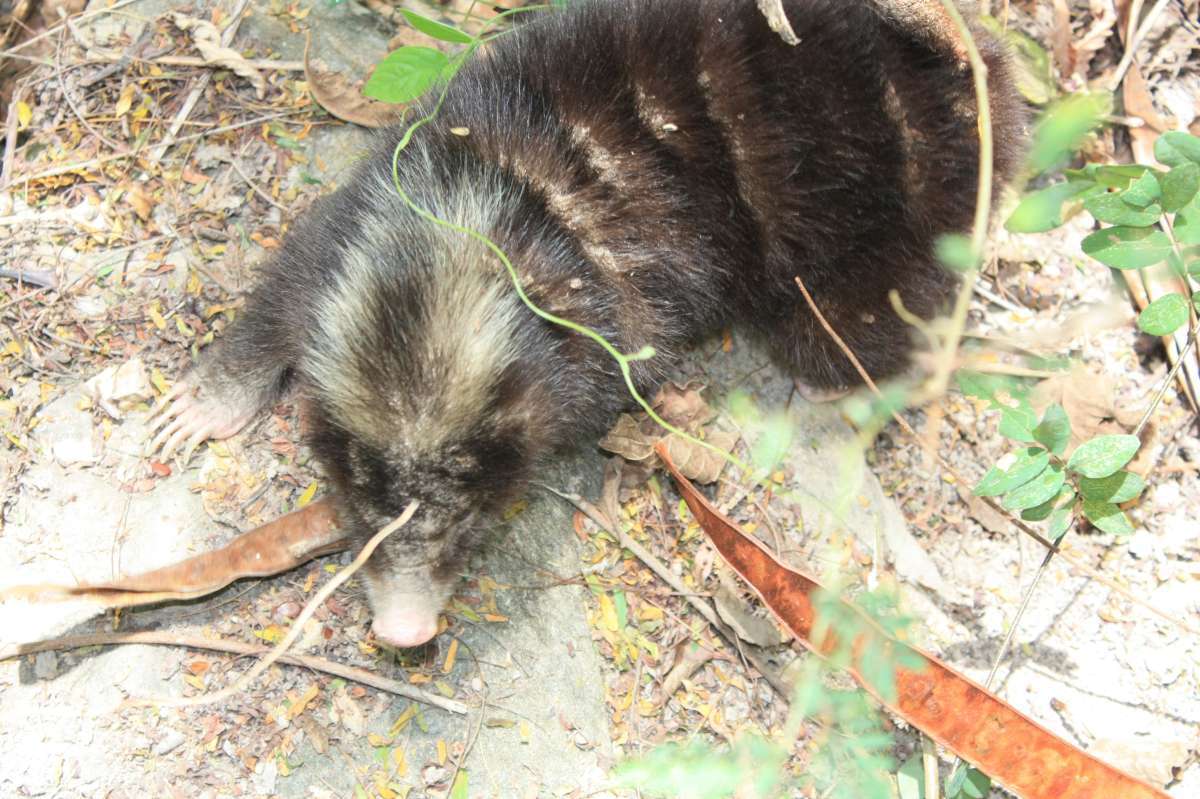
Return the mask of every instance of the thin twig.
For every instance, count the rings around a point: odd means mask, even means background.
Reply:
[[[971,251],[976,265],[982,257],[991,215],[991,200],[993,176],[993,157],[994,145],[991,124],[991,114],[987,80],[987,67],[977,47],[969,28],[958,9],[951,0],[941,0],[941,4],[957,30],[971,67],[976,102],[979,150],[975,210],[971,235]],[[960,287],[932,383],[934,395],[942,395],[948,385],[958,347],[962,337],[974,289],[976,269],[972,269],[971,274],[965,275]]]
[[[1079,560],[1018,519],[989,497],[979,497],[985,504],[1002,515],[1020,531],[1056,554],[1072,566],[1137,605],[1179,628],[1195,635],[1200,635],[1200,630],[1170,615],[1133,594],[1127,589]],[[851,362],[871,392],[882,399],[883,394],[857,357],[832,327],[818,307],[798,276],[796,282],[819,323]],[[945,459],[936,449],[929,449],[929,445],[901,415],[894,411],[890,415],[896,423],[933,458],[950,475],[961,485],[970,485]]]
[[[286,213],[290,213],[288,209],[273,198],[254,181],[246,173],[238,163],[236,158],[231,158],[229,162],[232,168],[253,191],[256,194],[271,205]]]
[[[46,169],[29,175],[14,176],[13,181],[29,182],[59,175],[90,169],[112,161],[141,155],[142,150],[135,150],[127,152],[116,153]],[[292,110],[259,116],[241,122],[228,124],[177,138],[174,143],[179,144],[189,141],[212,136],[273,120],[312,112],[306,109],[292,109]]]
[[[1131,7],[1129,23],[1129,29],[1133,33],[1129,36],[1122,58],[1110,80],[1109,91],[1116,91],[1131,66],[1136,55],[1136,50],[1152,28],[1161,12],[1166,8],[1169,0],[1159,0],[1146,16],[1143,22],[1139,26],[1138,19],[1143,0],[1134,0]]]
[[[12,646],[0,650],[0,661],[24,655],[48,651],[60,651],[95,646],[124,645],[128,644],[169,646],[223,652],[244,656],[262,656],[270,651],[270,647],[245,642],[158,630],[142,630],[129,632],[86,634]],[[466,715],[471,709],[463,703],[421,690],[407,684],[386,678],[362,669],[315,656],[296,654],[286,654],[279,657],[279,662],[311,669],[365,685],[460,715]]]
[[[56,34],[68,25],[64,21],[31,38],[17,44],[7,50],[0,53],[0,62],[7,58],[12,57],[19,51],[28,47],[48,37]],[[78,23],[97,16],[111,13],[125,7],[141,1],[142,0],[121,0],[112,5],[85,12],[77,16],[67,18],[73,23]]]
[[[151,164],[156,164],[175,143],[179,132],[211,81],[212,77],[211,71],[207,71],[200,76],[185,99],[162,142],[155,146],[147,158]],[[249,0],[242,0],[232,14],[232,20],[222,33],[220,40],[222,45],[226,47],[230,46],[242,21]]]
[[[270,652],[232,684],[220,690],[191,697],[177,698],[159,698],[127,700],[126,705],[150,705],[174,707],[196,706],[220,701],[244,690],[291,647],[300,636],[306,623],[335,590],[359,570],[383,540],[406,524],[418,507],[418,502],[413,500],[399,517],[377,532],[364,546],[353,562],[340,571],[314,595],[291,624],[286,635]]]
[[[6,190],[10,182],[17,148],[18,118],[18,108],[21,104],[24,87],[18,84],[15,88],[9,102],[7,113],[4,156],[0,173],[0,191]]]

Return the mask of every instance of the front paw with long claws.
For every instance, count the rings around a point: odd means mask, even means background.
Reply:
[[[211,395],[204,397],[198,396],[198,388],[187,381],[179,381],[164,398],[149,420],[147,435],[155,435],[149,445],[147,454],[152,455],[161,451],[161,457],[168,460],[182,444],[184,448],[183,462],[187,463],[197,446],[206,440],[227,438],[235,434],[251,421],[255,413],[253,408],[247,410],[242,403],[224,401]]]

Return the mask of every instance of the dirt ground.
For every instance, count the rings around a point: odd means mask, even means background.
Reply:
[[[308,91],[319,82],[330,105],[350,114],[349,91],[329,75],[361,76],[396,43],[422,43],[383,3],[194,2],[180,13],[223,29],[236,20],[235,59],[214,64],[161,0],[128,0],[110,6],[0,1],[0,118],[5,146],[0,192],[0,585],[107,580],[193,555],[321,496],[327,487],[301,440],[295,403],[286,400],[236,438],[201,448],[187,465],[141,455],[148,408],[235,317],[258,263],[278,246],[295,214],[338,183],[361,153],[368,134],[326,113]],[[315,670],[278,665],[236,702],[191,708],[124,708],[126,698],[190,696],[228,684],[249,660],[204,642],[275,643],[317,588],[350,559],[332,555],[275,578],[240,582],[202,601],[113,614],[79,602],[48,608],[0,602],[0,648],[50,637],[138,630],[174,635],[174,642],[50,651],[0,662],[0,792],[7,796],[627,796],[608,777],[614,763],[668,741],[733,742],[746,732],[778,734],[786,722],[785,686],[803,658],[724,568],[665,476],[594,449],[544,477],[545,486],[587,498],[667,566],[669,583],[566,501],[538,487],[515,512],[511,536],[478,560],[446,615],[447,629],[435,644],[404,654],[374,644],[362,585],[352,579],[306,626],[297,651],[367,670],[407,687],[408,696]],[[970,487],[1008,448],[986,406],[955,391],[902,414],[966,482],[958,480],[894,423],[864,446],[845,405],[812,406],[790,395],[790,382],[736,331],[696,349],[677,372],[685,396],[712,406],[712,428],[752,439],[727,410],[730,394],[744,391],[762,408],[787,408],[799,432],[771,490],[743,487],[726,472],[707,490],[730,516],[796,567],[859,585],[897,576],[921,646],[980,683],[999,659],[991,690],[1056,734],[1180,798],[1200,796],[1200,612],[1200,439],[1193,397],[1175,380],[1155,411],[1136,465],[1150,488],[1128,512],[1136,532],[1120,539],[1085,526],[1072,531],[1041,574],[1044,548],[970,495]],[[1040,377],[1042,397],[1066,405],[1078,430],[1128,432],[1148,406],[1170,367],[1163,342],[1138,332],[1129,285],[1079,251],[1093,221],[1083,213],[1053,233],[1019,236],[998,229],[970,311],[964,352],[998,370]],[[1085,146],[1088,160],[1142,161],[1154,130],[1200,128],[1200,13],[1195,0],[1160,2],[1131,63],[1122,63],[1125,2],[1094,0],[992,3],[1035,49],[1022,89],[1032,102],[1124,77],[1112,124]],[[685,601],[693,593],[711,599],[740,642],[735,648]],[[896,722],[897,758],[919,751],[918,735]],[[305,31],[317,66],[304,67]]]

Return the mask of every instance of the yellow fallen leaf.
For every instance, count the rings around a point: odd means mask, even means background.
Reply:
[[[599,599],[601,614],[601,620],[604,627],[610,631],[615,632],[617,631],[619,623],[617,612],[612,598],[607,594],[600,594]]]
[[[396,718],[389,730],[389,735],[393,737],[403,730],[415,714],[416,709],[415,705],[411,704]]]
[[[114,110],[114,115],[118,118],[122,117],[129,112],[132,106],[136,84],[128,83],[122,90],[120,94]]]
[[[289,719],[295,719],[304,712],[311,703],[319,694],[319,689],[316,683],[311,683],[304,693],[293,702],[286,712]]]
[[[452,639],[445,659],[442,668],[443,673],[449,674],[453,669],[455,662],[459,644],[458,639]]]
[[[392,757],[396,774],[399,777],[405,777],[407,774],[407,764],[404,751],[401,747],[392,748]]]
[[[205,691],[205,683],[200,677],[191,674],[187,674],[183,676],[186,683],[199,691]]]
[[[18,125],[18,130],[24,130],[29,126],[32,120],[32,109],[28,104],[23,101],[16,102]]]
[[[532,734],[532,728],[529,722],[525,721],[521,721],[518,725],[518,729],[522,744],[527,744],[530,742]]]
[[[276,643],[283,638],[284,632],[278,625],[272,624],[262,630],[256,630],[253,634],[265,642],[273,644]]]
[[[150,380],[152,384],[159,393],[163,395],[167,394],[170,388],[163,374],[155,367],[151,372]]]
[[[315,495],[318,488],[318,483],[313,480],[301,495],[297,501],[297,507],[302,508],[306,507],[311,502]]]
[[[391,738],[374,733],[369,733],[367,737],[368,743],[373,747],[388,746],[391,742]]]
[[[155,327],[159,330],[165,330],[167,323],[160,310],[159,303],[156,299],[147,309],[147,313]]]
[[[436,746],[437,748],[437,757],[436,757],[438,765],[444,765],[447,758],[447,747],[444,739],[438,739]]]
[[[376,790],[382,799],[396,799],[397,794],[388,787],[387,782],[387,774],[383,772],[376,772],[374,776],[374,781]]]

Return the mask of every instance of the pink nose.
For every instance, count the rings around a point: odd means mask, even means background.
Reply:
[[[394,613],[375,617],[372,627],[377,638],[392,646],[399,648],[406,648],[419,646],[431,640],[438,633],[438,620],[436,616],[431,617]]]

